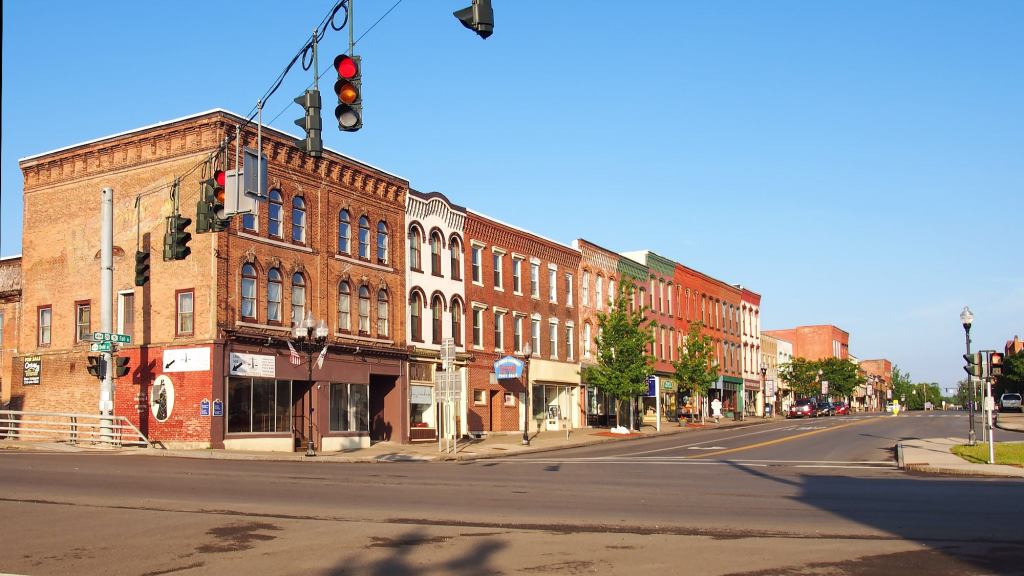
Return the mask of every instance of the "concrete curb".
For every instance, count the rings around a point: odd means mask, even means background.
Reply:
[[[951,447],[961,441],[945,438],[943,439],[917,439],[899,442],[896,446],[898,465],[904,471],[926,474],[959,477],[979,477],[1024,479],[1024,468],[1006,465],[973,463],[965,460],[951,452]]]

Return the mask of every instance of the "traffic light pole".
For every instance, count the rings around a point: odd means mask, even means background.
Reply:
[[[974,402],[976,397],[975,390],[975,382],[973,374],[969,374],[970,392],[970,398],[968,402],[969,414],[969,440],[968,444],[972,446],[976,445],[975,420]],[[970,334],[970,324],[964,323],[966,338],[967,355],[971,354],[970,349],[971,345]]]
[[[113,189],[108,187],[102,190],[101,227],[101,293],[100,298],[101,330],[108,333],[112,332],[113,267]],[[102,352],[105,360],[103,378],[101,382],[99,408],[101,417],[100,424],[101,441],[109,443],[113,440],[113,376],[114,370],[112,352]]]

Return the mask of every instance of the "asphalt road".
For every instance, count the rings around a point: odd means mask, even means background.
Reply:
[[[0,571],[27,574],[187,574],[191,573],[322,574],[647,574],[652,573],[745,574],[1024,574],[1024,481],[942,478],[908,475],[895,467],[893,447],[900,437],[964,436],[968,423],[961,413],[915,413],[900,416],[840,417],[768,423],[727,430],[710,430],[511,458],[462,463],[333,464],[204,460],[96,453],[56,454],[0,453]],[[999,440],[1024,439],[1024,434],[1000,433]]]

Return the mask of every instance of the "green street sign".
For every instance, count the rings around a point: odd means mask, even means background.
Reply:
[[[90,350],[93,352],[113,352],[113,342],[96,342],[90,345]]]
[[[114,333],[98,332],[93,332],[93,341],[100,342],[112,342],[126,344],[131,343],[131,337],[128,335]]]

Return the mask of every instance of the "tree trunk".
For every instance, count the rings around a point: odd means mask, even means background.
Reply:
[[[614,401],[616,410],[615,411],[616,420],[615,421],[616,427],[620,426],[621,410],[621,399],[616,396]]]

